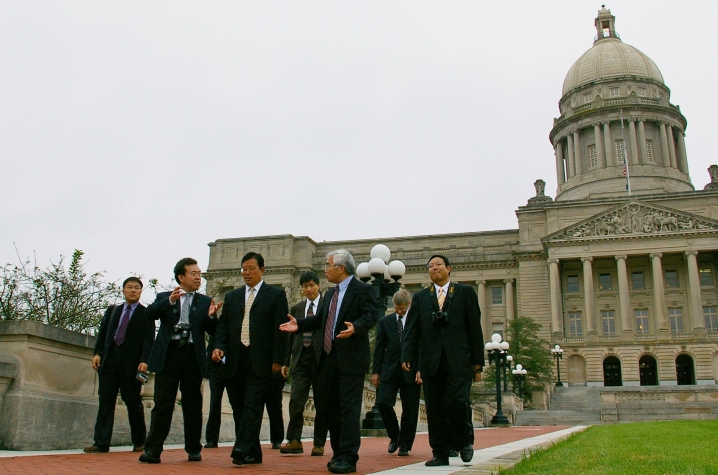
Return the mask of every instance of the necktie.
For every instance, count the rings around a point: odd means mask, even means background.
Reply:
[[[190,320],[191,300],[193,295],[192,293],[188,293],[184,295],[184,303],[181,307],[180,318],[180,323],[184,323],[189,324]]]
[[[442,309],[445,299],[445,294],[443,288],[439,288],[438,290],[438,294],[437,295],[439,308]]]
[[[309,347],[312,343],[312,332],[306,332],[304,333],[303,334],[303,346],[305,347]],[[309,301],[309,306],[307,310],[306,317],[310,317],[314,316],[313,305],[314,307],[313,302]]]
[[[115,343],[118,347],[122,345],[124,341],[126,332],[130,318],[130,307],[131,306],[127,305],[121,317],[121,320],[117,331],[114,339]]]
[[[397,324],[399,339],[400,343],[403,339],[403,330],[404,328],[402,322],[402,316],[397,316]]]
[[[330,304],[328,317],[325,328],[324,341],[324,349],[325,353],[329,354],[331,352],[334,335],[334,329],[337,310],[339,292],[339,288],[340,287],[336,286]]]
[[[251,287],[250,291],[249,296],[245,304],[244,316],[243,319],[241,333],[241,342],[246,346],[250,346],[250,313],[251,307],[253,303],[255,295],[255,289]]]

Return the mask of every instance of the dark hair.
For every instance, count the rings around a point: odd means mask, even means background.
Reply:
[[[439,254],[435,254],[431,256],[427,262],[427,267],[432,260],[436,258],[441,258],[446,266],[450,266],[450,264],[449,259],[445,256]]]
[[[257,263],[260,268],[264,268],[264,259],[262,255],[258,253],[253,252],[249,252],[243,256],[241,261],[242,267],[244,263],[245,262],[251,259],[256,259]]]
[[[143,284],[141,280],[138,277],[132,276],[130,277],[129,277],[123,281],[122,288],[124,289],[129,282],[135,282],[139,284],[141,289],[143,288]]]
[[[186,272],[186,267],[192,265],[196,265],[197,261],[192,258],[186,257],[178,261],[174,268],[175,279],[179,284],[179,275],[184,275]]]
[[[319,285],[320,283],[318,274],[314,271],[307,271],[302,273],[299,280],[300,286],[312,281]]]

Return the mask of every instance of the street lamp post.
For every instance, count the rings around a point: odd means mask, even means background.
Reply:
[[[391,298],[400,288],[399,280],[403,277],[406,269],[404,263],[398,260],[390,261],[391,253],[388,247],[382,244],[377,244],[371,249],[369,262],[360,263],[356,269],[356,275],[359,279],[372,285],[377,299],[377,318],[380,319],[384,317]],[[367,414],[362,424],[364,429],[385,429],[381,416],[375,403]]]
[[[511,371],[514,376],[514,380],[518,387],[518,397],[522,399],[522,391],[523,383],[526,377],[527,370],[523,368],[521,364],[517,364],[514,370]]]
[[[553,355],[556,360],[557,366],[557,381],[555,385],[557,387],[562,387],[564,386],[560,378],[560,365],[559,360],[562,359],[563,350],[557,343],[554,348],[550,349]]]
[[[506,363],[503,367],[503,371],[504,387],[503,389],[504,393],[508,393],[508,387],[507,380],[508,382],[507,374],[507,370],[511,369],[512,364],[513,360],[513,356],[512,355],[508,355],[504,358],[506,359]]]
[[[489,362],[495,364],[497,405],[497,411],[491,420],[491,425],[499,425],[506,426],[511,425],[502,411],[502,402],[501,379],[502,369],[505,364],[506,358],[508,356],[507,352],[509,348],[509,343],[502,340],[501,334],[495,333],[491,337],[492,341],[486,343],[485,348],[488,352]]]

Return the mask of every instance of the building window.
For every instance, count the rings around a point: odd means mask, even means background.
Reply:
[[[578,275],[568,275],[567,278],[567,292],[570,293],[578,292],[580,291],[579,284],[579,280]]]
[[[699,271],[700,281],[700,285],[703,287],[712,287],[713,285],[713,281],[710,268],[700,268]]]
[[[621,164],[625,163],[626,157],[626,153],[625,140],[621,139],[615,141],[617,159],[619,164]]]
[[[666,288],[679,288],[679,283],[678,274],[676,270],[665,270],[665,284]]]
[[[569,335],[573,337],[578,337],[583,335],[582,328],[582,312],[569,312],[568,317],[569,315]]]
[[[718,315],[716,306],[707,306],[703,307],[703,314],[704,312],[706,330],[709,332],[718,332]]]
[[[637,88],[637,95],[640,97],[646,97],[647,89],[645,88]]]
[[[644,274],[641,270],[640,272],[633,272],[632,275],[632,289],[634,290],[638,290],[645,289],[645,278]]]
[[[583,95],[583,100],[584,104],[590,103],[591,101],[591,94],[589,93]]]
[[[503,305],[503,291],[502,287],[491,287],[491,304],[494,305]]]
[[[634,314],[636,323],[636,333],[640,335],[641,334],[645,335],[649,333],[648,310],[642,309],[637,309],[639,310],[634,310]]]
[[[603,273],[605,274],[599,274],[599,290],[602,291],[611,291],[612,289],[612,283],[611,274],[607,273]]]
[[[601,310],[601,316],[603,332],[603,336],[615,336],[616,331],[615,328],[615,312],[612,310]]]
[[[610,97],[616,97],[620,96],[620,88],[618,87],[613,87],[609,88],[609,93]]]
[[[671,332],[675,334],[683,334],[683,327],[682,308],[668,308],[669,316],[669,320]]]
[[[504,327],[503,323],[493,323],[492,326],[492,334],[497,333],[502,336],[502,340],[503,339],[504,331]]]
[[[598,159],[597,155],[596,146],[597,145],[593,144],[588,147],[590,163],[590,167],[594,168],[598,166]]]
[[[654,162],[654,157],[653,153],[652,140],[646,140],[646,157],[648,162]]]

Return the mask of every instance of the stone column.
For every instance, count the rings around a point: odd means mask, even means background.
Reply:
[[[602,139],[600,123],[596,123],[594,126],[594,130],[596,147],[596,151],[598,163],[598,168],[606,168],[606,164],[603,139]]]
[[[678,130],[676,138],[678,147],[677,148],[677,161],[680,170],[687,175],[689,174],[684,134],[683,131]]]
[[[614,167],[616,164],[614,148],[612,144],[610,130],[610,122],[603,122],[603,134],[604,144],[605,160],[607,167]]]
[[[639,163],[638,146],[636,134],[635,120],[629,120],[629,144],[627,144],[627,147],[630,151],[628,159],[629,165],[637,164]]]
[[[705,324],[702,309],[702,304],[699,273],[697,262],[697,257],[698,251],[694,250],[685,251],[687,261],[689,288],[689,298],[690,316],[693,330],[705,330]],[[688,324],[684,321],[684,331]]]
[[[641,164],[648,164],[646,146],[645,125],[644,120],[638,120],[638,140],[639,160]]]
[[[674,140],[673,129],[669,123],[667,126],[667,135],[669,151],[669,155],[672,168],[678,168],[676,156],[676,149]]]
[[[551,258],[553,259],[548,259],[550,275],[550,286],[551,306],[552,320],[551,318],[552,327],[551,332],[554,337],[563,338],[564,336],[564,330],[561,305],[561,285],[558,265],[559,259]]]
[[[506,308],[506,317],[507,323],[515,318],[513,283],[513,279],[509,278],[504,280],[505,286]]]
[[[587,335],[596,334],[595,310],[594,299],[594,290],[592,266],[592,257],[582,257],[583,267],[584,294],[585,308],[585,314],[587,325]]]
[[[664,167],[666,168],[670,167],[670,157],[668,149],[668,145],[666,129],[666,124],[660,121],[659,126],[661,141],[661,152],[663,160]]]
[[[478,286],[478,295],[479,305],[481,313],[481,318],[482,330],[484,338],[484,343],[489,341],[492,334],[492,328],[490,318],[488,312],[488,308],[486,304],[486,280],[477,280],[476,283]]]
[[[625,255],[616,255],[615,258],[617,262],[619,291],[619,302],[621,317],[621,325],[623,333],[631,338],[633,332],[631,322],[631,314],[630,297],[628,285],[626,262],[627,256]]]
[[[576,176],[575,165],[575,160],[574,151],[573,138],[571,133],[569,133],[566,138],[567,138],[568,165],[567,175],[567,179]]]
[[[561,142],[559,141],[555,148],[556,163],[557,179],[557,183],[560,185],[565,183],[565,173],[564,164],[563,147]]]
[[[662,253],[651,253],[650,256],[652,260],[653,289],[654,297],[654,312],[658,332],[669,332],[669,327],[665,308],[665,302],[664,283],[662,265]]]
[[[576,175],[582,174],[582,157],[580,143],[580,138],[579,131],[577,130],[573,132],[574,153],[575,165],[575,169]]]

